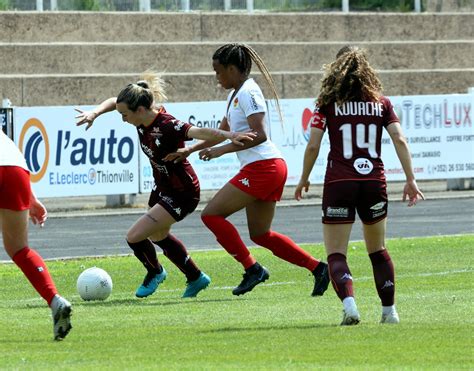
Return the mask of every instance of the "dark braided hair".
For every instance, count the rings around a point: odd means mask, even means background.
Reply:
[[[252,67],[252,61],[256,64],[266,81],[271,90],[276,102],[277,109],[281,122],[283,122],[282,115],[280,107],[278,94],[276,90],[274,81],[269,71],[261,58],[253,48],[246,44],[238,43],[229,43],[231,44],[226,44],[217,49],[213,55],[212,59],[218,62],[225,67],[233,65],[246,77],[249,75]]]

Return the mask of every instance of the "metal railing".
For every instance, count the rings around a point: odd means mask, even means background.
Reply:
[[[261,11],[273,11],[277,12],[292,11],[340,11],[344,12],[357,11],[409,11],[420,12],[426,7],[425,3],[429,0],[414,0],[410,1],[390,0],[381,2],[376,5],[365,5],[372,3],[367,1],[347,0],[0,0],[0,10],[75,11],[137,11],[141,12],[162,11],[244,11],[248,12]],[[459,0],[466,2],[474,0]]]

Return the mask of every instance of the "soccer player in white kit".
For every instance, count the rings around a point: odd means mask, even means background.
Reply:
[[[233,43],[221,46],[213,55],[213,66],[218,82],[226,89],[231,89],[228,97],[226,114],[220,125],[219,129],[243,133],[253,131],[258,135],[254,140],[240,147],[230,143],[215,147],[208,148],[223,141],[204,141],[180,150],[186,156],[195,151],[200,150],[200,158],[207,161],[221,156],[227,153],[236,152],[241,164],[240,172],[219,190],[202,212],[202,221],[215,235],[217,240],[243,267],[245,271],[242,282],[233,291],[233,295],[241,295],[252,290],[255,286],[269,278],[269,271],[255,260],[242,240],[237,230],[226,218],[245,207],[250,237],[255,243],[268,249],[276,256],[298,266],[306,268],[313,274],[315,281],[312,296],[322,296],[329,283],[327,265],[312,256],[293,242],[290,238],[271,229],[276,204],[281,198],[287,176],[287,166],[280,152],[268,137],[265,123],[266,107],[265,100],[259,85],[249,76],[253,61],[258,66],[271,89],[278,104],[278,99],[273,80],[263,61],[251,47],[244,44]]]
[[[381,157],[381,139],[383,130],[387,130],[393,143],[406,176],[406,183],[403,193],[403,200],[409,198],[408,206],[415,205],[418,199],[424,198],[415,181],[409,149],[398,118],[389,99],[381,94],[382,86],[376,73],[369,64],[364,52],[356,47],[346,46],[339,51],[335,61],[327,66],[314,113],[310,122],[311,128],[310,138],[304,155],[303,172],[295,193],[295,198],[300,201],[303,190],[309,191],[309,176],[319,153],[320,145],[325,131],[329,133],[330,149],[324,184],[322,208],[323,212],[322,220],[325,246],[327,251],[330,275],[332,284],[343,305],[343,319],[341,325],[355,325],[361,320],[354,298],[352,275],[347,262],[347,254],[349,239],[356,211],[362,221],[366,248],[372,264],[375,284],[382,306],[381,323],[399,323],[399,317],[395,307],[395,270],[390,256],[385,246],[385,234],[388,203],[384,167]]]
[[[28,246],[28,214],[35,224],[43,225],[47,218],[47,211],[43,204],[36,198],[31,188],[29,172],[26,162],[22,154],[11,139],[6,136],[4,132],[0,130],[0,223],[2,227],[2,233],[5,250],[17,266],[21,269],[32,285],[52,309],[54,340],[61,340],[66,337],[72,327],[70,322],[71,310],[71,304],[58,294],[56,287],[41,256]]]

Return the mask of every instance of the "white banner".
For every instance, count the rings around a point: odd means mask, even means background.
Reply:
[[[72,107],[27,107],[14,109],[14,123],[15,141],[24,154],[31,171],[32,186],[39,197],[50,197],[124,194],[150,191],[154,183],[148,158],[140,150],[136,129],[131,125],[124,123],[118,113],[112,112],[99,117],[92,128],[86,132],[83,127],[75,127],[75,111]],[[418,180],[474,177],[474,137],[473,118],[474,95],[460,95],[408,96],[391,98],[400,119],[412,153],[414,169]],[[309,136],[308,125],[314,106],[314,99],[284,99],[280,101],[284,117],[283,126],[271,101],[269,105],[269,129],[270,137],[281,151],[288,164],[289,171],[287,185],[296,185],[301,174],[304,153]],[[174,103],[166,104],[165,109],[178,119],[200,127],[218,127],[226,109],[226,101],[216,102]],[[240,164],[235,154],[229,154],[208,162],[200,161],[195,152],[189,159],[200,180],[202,189],[219,189],[239,170]],[[404,175],[389,136],[384,132],[382,148],[382,155],[388,180],[404,180]],[[328,136],[324,135],[319,157],[310,178],[311,183],[323,184],[329,146]],[[86,110],[92,107],[81,107]]]
[[[240,168],[240,164],[235,154],[228,154],[208,162],[200,160],[197,152],[191,155],[188,159],[192,165],[198,176],[201,185],[201,189],[219,189],[233,176],[237,173]],[[177,119],[194,125],[198,127],[204,127],[217,128],[225,114],[226,102],[220,102],[171,103],[164,105],[166,110]],[[140,157],[141,173],[140,192],[150,192],[154,183],[151,167],[147,156],[141,151]],[[185,145],[189,145],[194,142],[186,142]]]
[[[400,118],[404,133],[408,140],[413,160],[413,166],[417,179],[422,180],[458,178],[469,178],[474,177],[474,137],[473,118],[474,95],[436,95],[432,96],[396,96],[390,98]],[[314,105],[314,99],[282,99],[280,103],[284,117],[284,125],[282,126],[274,107],[270,104],[271,138],[282,152],[289,169],[287,185],[296,185],[301,174],[304,152],[309,137],[308,124]],[[406,179],[388,134],[384,131],[382,147],[382,158],[385,165],[387,180],[393,181]],[[329,148],[329,143],[327,133],[323,138],[320,154],[310,177],[311,182],[317,184],[323,183]]]
[[[38,197],[54,197],[137,193],[139,184],[138,163],[138,140],[136,130],[133,126],[123,123],[119,114],[115,112],[104,115],[96,120],[93,127],[86,131],[84,126],[79,127],[75,125],[75,114],[74,107],[27,107],[14,109],[15,141],[24,155],[30,169],[33,188]],[[92,107],[80,107],[85,110]]]

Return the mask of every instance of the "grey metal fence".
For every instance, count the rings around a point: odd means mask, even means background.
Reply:
[[[315,0],[0,0],[0,10],[6,10],[71,11],[169,11],[272,11],[276,12],[295,11],[393,11],[397,12],[404,11],[413,11],[418,12],[427,10],[432,11],[455,10],[446,8],[448,3],[456,3],[459,10],[474,11],[474,0],[450,0],[446,1],[438,0]]]

